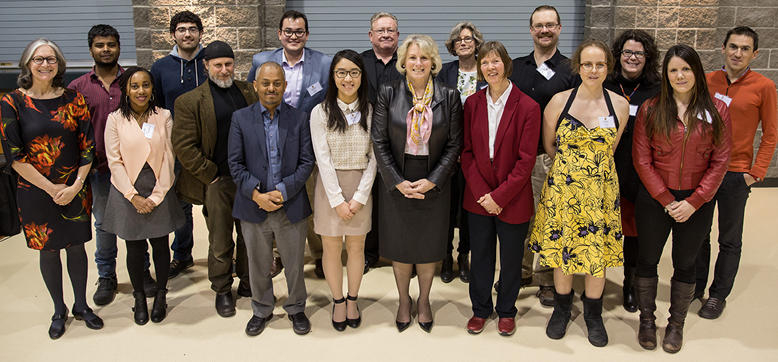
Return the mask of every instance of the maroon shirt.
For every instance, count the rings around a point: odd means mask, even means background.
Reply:
[[[104,87],[102,81],[98,78],[93,69],[88,73],[72,81],[67,87],[73,89],[81,93],[86,99],[92,119],[91,122],[94,133],[96,158],[92,168],[100,172],[109,172],[105,151],[104,133],[107,117],[110,113],[118,109],[121,97],[121,91],[118,81],[119,76],[125,71],[120,65],[116,79],[111,83],[109,92]]]

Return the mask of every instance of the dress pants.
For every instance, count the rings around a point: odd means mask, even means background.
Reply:
[[[290,316],[304,311],[306,303],[307,294],[303,274],[303,265],[306,230],[306,220],[291,224],[286,214],[286,210],[282,207],[281,209],[268,213],[267,217],[262,223],[254,223],[246,221],[241,221],[249,262],[249,270],[252,295],[252,304],[253,314],[258,317],[265,318],[271,315],[274,307],[273,283],[270,275],[273,259],[272,246],[275,239],[283,264],[289,295],[284,308]]]
[[[243,281],[249,281],[248,264],[245,245],[241,230],[240,222],[232,217],[232,211],[236,190],[236,185],[231,177],[222,175],[219,180],[206,186],[203,213],[209,233],[208,270],[208,277],[211,284],[211,289],[218,293],[230,292],[233,281],[232,272],[233,256],[235,256],[237,276]],[[237,231],[237,240],[233,242],[233,224]]]
[[[738,269],[742,247],[742,236],[746,203],[752,188],[746,184],[742,172],[727,172],[713,200],[718,204],[719,252],[715,263],[714,278],[709,291],[709,296],[725,300],[731,292]],[[710,238],[708,234],[702,244],[696,263],[696,292],[701,295],[707,285],[710,265]]]
[[[452,176],[450,217],[449,221],[447,251],[447,255],[452,255],[453,247],[454,231],[455,227],[459,227],[459,240],[457,249],[457,253],[461,255],[466,255],[470,252],[469,229],[468,218],[466,212],[463,208],[463,197],[465,190],[465,179],[461,168],[461,164],[457,163],[457,172]]]
[[[537,283],[541,286],[553,286],[553,269],[543,266],[539,263],[540,258],[535,259],[535,253],[529,252],[525,252],[522,261],[522,277],[526,278],[534,275]],[[546,153],[537,155],[531,175],[531,179],[534,203],[535,207],[539,203],[542,190],[553,161]],[[530,235],[526,235],[524,242],[524,249],[528,251],[528,244],[530,239]],[[529,222],[531,226],[534,222],[535,218],[534,213]]]
[[[306,238],[311,256],[314,259],[321,259],[323,254],[323,250],[321,236],[316,233],[315,234],[313,217],[309,216],[306,220],[307,232]],[[318,172],[318,167],[315,165],[310,177],[306,180],[306,184],[305,186],[310,205],[313,210],[314,205],[316,179]]]
[[[471,265],[469,292],[474,315],[481,318],[489,318],[494,308],[500,318],[514,318],[517,312],[515,305],[521,285],[521,261],[525,252],[523,242],[528,232],[529,222],[518,224],[511,224],[503,222],[496,216],[485,216],[467,212],[470,227]],[[499,237],[500,251],[500,285],[497,291],[497,301],[495,309],[492,302],[492,285],[494,281],[496,254],[496,245]]]

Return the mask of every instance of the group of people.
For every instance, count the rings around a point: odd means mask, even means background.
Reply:
[[[569,60],[556,49],[562,22],[555,8],[543,4],[529,18],[534,52],[512,60],[502,43],[488,40],[470,21],[454,26],[445,47],[458,59],[443,65],[436,42],[427,35],[411,34],[400,44],[397,17],[380,11],[369,20],[372,48],[362,53],[344,49],[331,57],[305,46],[309,33],[306,15],[292,10],[282,14],[277,34],[283,47],[254,55],[247,82],[234,79],[234,51],[222,40],[200,46],[203,24],[195,14],[184,10],[171,18],[170,33],[177,46],[149,69],[118,66],[119,34],[109,25],[95,25],[87,37],[95,65],[92,71],[64,87],[65,60],[55,43],[41,38],[27,45],[20,62],[19,88],[2,98],[3,147],[17,175],[20,217],[29,248],[40,250],[41,273],[56,307],[49,334],[52,339],[63,335],[68,312],[63,299],[59,250],[65,248],[75,297],[73,315],[95,330],[104,325],[86,302],[87,259],[83,243],[91,239],[91,213],[95,218],[99,282],[93,301],[100,306],[111,302],[116,292],[116,235],[126,241],[128,270],[133,288],[135,323],[160,322],[166,317],[167,280],[192,267],[192,204],[202,204],[209,240],[208,275],[219,316],[234,316],[233,270],[240,280],[236,294],[251,298],[253,314],[244,331],[251,336],[261,334],[275,307],[272,277],[284,270],[289,294],[284,306],[296,334],[309,333],[303,265],[306,239],[319,274],[326,279],[332,298],[332,327],[339,331],[360,326],[359,291],[363,275],[382,257],[391,260],[398,293],[397,328],[401,333],[411,325],[414,313],[421,329],[430,333],[434,323],[429,294],[439,261],[443,282],[454,280],[453,229],[459,228],[458,277],[468,283],[473,315],[466,323],[468,333],[479,334],[496,311],[498,332],[506,337],[515,333],[518,291],[536,279],[540,303],[554,307],[545,332],[552,340],[564,337],[571,314],[574,274],[586,274],[581,298],[590,344],[605,347],[609,338],[601,315],[606,269],[624,265],[623,306],[628,312],[640,311],[639,344],[646,349],[657,348],[656,304],[658,263],[669,233],[673,232],[670,314],[661,347],[672,354],[682,348],[684,321],[692,299],[704,297],[710,260],[710,231],[715,203],[719,202],[719,252],[709,297],[698,314],[711,320],[719,316],[732,289],[739,261],[745,205],[751,185],[765,177],[778,135],[775,83],[748,67],[758,53],[758,34],[746,26],[730,30],[723,41],[724,68],[706,74],[695,50],[685,45],[672,46],[661,60],[653,37],[641,30],[625,30],[610,46],[598,40],[584,40]],[[347,255],[345,295],[341,257],[344,242]],[[408,291],[415,276],[419,292],[415,302]],[[763,131],[754,157],[754,137],[760,123]],[[498,281],[494,283],[498,239],[500,255]],[[172,262],[167,240],[174,231]],[[155,297],[150,313],[145,298]],[[148,272],[153,260],[156,280]]]

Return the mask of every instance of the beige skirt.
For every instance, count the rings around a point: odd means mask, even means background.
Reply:
[[[314,210],[313,214],[314,226],[314,231],[318,234],[324,236],[365,235],[371,228],[372,196],[369,197],[367,203],[350,220],[346,221],[339,217],[334,208],[330,207],[329,200],[324,189],[321,174],[317,171],[316,180],[316,184],[314,194]],[[363,170],[336,170],[337,179],[346,202],[351,200],[358,187],[362,177]]]

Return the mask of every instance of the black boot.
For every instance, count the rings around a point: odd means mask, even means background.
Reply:
[[[636,268],[624,265],[624,270],[623,295],[623,306],[625,310],[631,313],[637,312],[638,308],[635,289],[633,283],[635,275],[635,269]]]
[[[149,319],[149,315],[146,300],[145,293],[141,291],[142,292],[133,292],[133,296],[135,300],[135,305],[132,309],[134,313],[134,319],[135,323],[139,325],[143,325],[147,323]]]
[[[449,283],[454,279],[453,264],[453,258],[450,254],[445,257],[442,263],[440,275],[441,280],[445,283]]]
[[[608,344],[608,337],[601,314],[602,312],[602,296],[597,299],[590,299],[586,297],[585,293],[581,295],[584,308],[584,319],[587,327],[588,335],[588,339],[591,344],[598,347],[602,347]]]
[[[547,337],[554,339],[560,339],[565,336],[567,325],[571,317],[571,308],[573,296],[573,291],[565,295],[559,294],[554,291],[554,298],[555,302],[554,306],[554,310],[549,320],[546,331]]]
[[[651,350],[655,349],[657,345],[657,328],[655,322],[656,318],[654,314],[656,307],[655,303],[657,292],[658,277],[647,278],[637,277],[635,280],[635,287],[640,314],[640,322],[638,336],[639,343],[644,349]]]
[[[683,329],[687,312],[694,295],[695,287],[695,283],[687,283],[671,280],[671,304],[669,310],[670,316],[668,319],[668,324],[663,341],[663,349],[669,353],[675,353],[681,350],[683,342]]]
[[[470,283],[470,272],[469,257],[467,253],[459,254],[457,259],[459,271],[459,277],[462,282],[466,283]]]
[[[151,313],[151,318],[152,322],[157,323],[161,322],[166,316],[166,310],[167,306],[166,301],[166,295],[168,291],[167,289],[158,289],[156,296],[154,300],[153,307]]]

